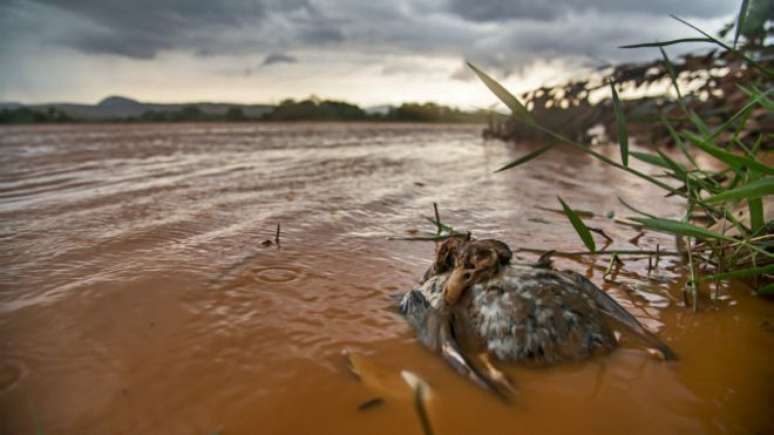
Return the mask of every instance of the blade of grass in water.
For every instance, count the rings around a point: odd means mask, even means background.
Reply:
[[[757,198],[752,198],[748,199],[748,207],[750,215],[750,219],[751,229],[753,233],[757,233],[764,225],[764,214],[762,197]],[[751,172],[750,179],[753,182],[760,179],[760,175],[756,172]]]
[[[531,121],[531,116],[525,106],[511,93],[496,81],[472,64],[468,62],[468,65],[491,91],[508,107],[515,116],[519,116],[527,120]]]
[[[763,295],[773,295],[774,293],[774,283],[771,283],[757,290],[757,293]]]
[[[557,197],[562,206],[565,213],[581,239],[590,252],[596,252],[596,246],[592,235],[588,228],[577,214],[559,197]]]
[[[637,159],[655,166],[658,166],[666,169],[670,169],[669,165],[659,156],[642,152],[632,151],[631,150],[630,154]]]
[[[726,191],[708,198],[705,201],[709,203],[734,200],[753,199],[757,199],[765,196],[774,194],[774,177],[766,177],[751,182],[731,190]]]
[[[709,154],[727,164],[737,170],[744,166],[756,170],[765,174],[774,174],[774,168],[768,166],[758,161],[745,156],[741,156],[722,149],[706,141],[697,135],[689,131],[686,131],[682,134],[695,145]]]
[[[536,158],[544,153],[553,147],[553,145],[548,145],[531,152],[508,163],[495,171],[495,173],[503,171],[509,169],[527,162]]]
[[[642,211],[627,203],[624,199],[619,196],[620,197],[617,197],[620,203],[630,210],[638,214],[645,216],[649,218],[657,219],[657,217],[651,214]]]
[[[711,239],[729,241],[734,241],[734,239],[716,232],[687,223],[668,219],[656,218],[650,218],[632,217],[631,220],[635,221],[650,229],[661,232],[703,239]]]
[[[774,264],[770,265],[762,266],[738,270],[710,275],[702,277],[701,281],[718,279],[739,278],[744,278],[764,275],[765,274],[770,274],[774,273]]]
[[[629,153],[628,140],[628,134],[625,117],[623,112],[623,108],[613,82],[611,80],[610,85],[612,93],[612,98],[616,120],[618,139],[621,155],[621,161],[624,166],[628,166],[628,157]]]

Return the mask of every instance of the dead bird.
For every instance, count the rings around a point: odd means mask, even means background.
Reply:
[[[496,240],[466,240],[457,238],[447,240],[438,245],[434,262],[420,287],[407,292],[401,300],[400,311],[417,332],[420,343],[439,353],[459,372],[480,385],[506,398],[512,390],[511,382],[489,362],[490,355],[499,360],[545,365],[584,359],[613,350],[617,345],[613,327],[617,326],[632,333],[650,347],[656,348],[667,361],[677,359],[676,354],[612,298],[586,278],[576,272],[555,270],[544,263],[533,265],[511,264],[512,253],[507,244]]]

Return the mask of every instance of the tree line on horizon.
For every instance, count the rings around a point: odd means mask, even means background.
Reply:
[[[138,116],[106,119],[98,122],[241,122],[277,121],[281,122],[304,121],[362,121],[464,123],[483,123],[489,119],[490,113],[484,110],[468,111],[431,102],[421,103],[404,103],[399,106],[391,107],[384,113],[369,113],[357,105],[338,100],[322,100],[312,97],[304,100],[285,99],[270,111],[260,116],[247,116],[240,107],[232,107],[222,114],[206,113],[195,105],[189,105],[177,110],[167,110],[163,111],[149,110]],[[96,122],[93,120],[79,119],[59,109],[36,110],[28,107],[0,110],[0,124],[68,123],[77,122]]]

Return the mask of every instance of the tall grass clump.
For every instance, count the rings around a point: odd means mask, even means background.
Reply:
[[[481,80],[510,110],[512,119],[551,138],[554,142],[504,165],[498,171],[511,169],[535,159],[553,147],[569,146],[620,170],[640,178],[665,191],[666,195],[683,197],[686,209],[680,219],[660,217],[653,211],[635,209],[620,197],[620,202],[635,214],[629,221],[644,229],[674,235],[682,242],[677,245],[685,259],[690,277],[684,292],[686,303],[696,309],[699,298],[699,284],[704,281],[721,281],[740,278],[751,279],[758,294],[769,295],[774,294],[771,278],[774,274],[774,231],[773,210],[767,210],[765,199],[774,194],[774,168],[763,159],[764,147],[772,147],[772,135],[764,129],[755,135],[740,134],[746,131],[752,114],[764,111],[768,120],[774,111],[774,73],[768,66],[771,62],[766,33],[757,43],[767,49],[752,52],[739,42],[746,35],[745,24],[760,18],[751,12],[759,2],[744,0],[739,11],[733,43],[709,34],[678,17],[672,17],[695,30],[700,36],[675,40],[631,45],[622,48],[657,48],[664,60],[684,122],[679,127],[670,116],[662,116],[657,123],[666,130],[683,155],[678,160],[658,150],[646,153],[630,150],[625,111],[614,82],[609,81],[620,159],[612,159],[595,150],[592,146],[542,125],[517,97],[475,65],[468,64]],[[663,48],[688,42],[711,44],[717,50],[738,60],[742,68],[756,70],[755,79],[737,85],[747,98],[741,108],[725,119],[712,122],[693,110],[686,102],[690,97],[680,86],[681,81]],[[597,251],[587,227],[569,205],[559,199],[562,208],[591,254],[611,254],[605,251]],[[700,165],[706,155],[722,163],[718,170]],[[633,158],[655,169],[642,172],[629,164]],[[747,47],[754,41],[754,36],[749,36]],[[713,299],[717,297],[716,289],[710,295]],[[649,252],[626,251],[633,254]]]

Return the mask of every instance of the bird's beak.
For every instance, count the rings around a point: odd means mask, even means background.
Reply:
[[[444,290],[444,300],[448,306],[453,306],[461,297],[465,290],[469,287],[486,271],[497,266],[499,259],[497,254],[494,250],[490,250],[487,256],[474,262],[473,268],[456,267],[447,281]]]
[[[453,270],[451,275],[447,281],[444,290],[444,300],[448,306],[453,306],[458,301],[462,294],[470,285],[473,282],[475,269],[469,269],[458,267]]]

